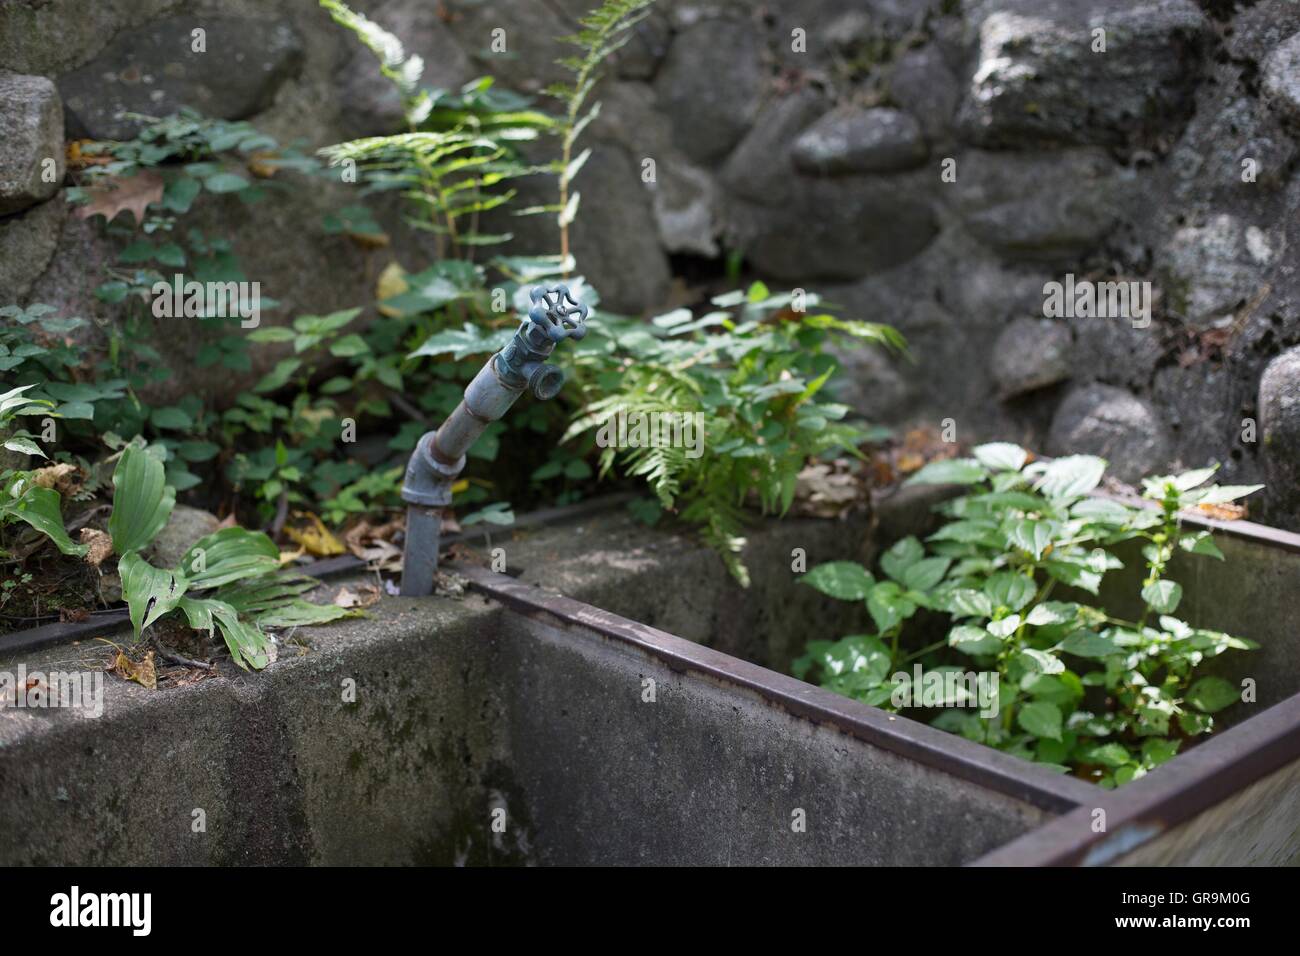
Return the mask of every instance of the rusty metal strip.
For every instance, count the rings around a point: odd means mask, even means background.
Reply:
[[[993,851],[969,865],[976,866],[1032,866],[1105,865],[1214,806],[1253,783],[1300,759],[1300,693],[1206,740],[1146,776],[1112,792],[1097,789],[1091,802]],[[1097,807],[1106,810],[1106,833],[1092,832],[1093,812]]]
[[[525,616],[582,628],[652,655],[676,671],[701,674],[719,682],[753,691],[766,701],[798,717],[834,727],[844,733],[904,757],[1054,813],[1069,812],[1091,798],[1096,787],[1076,778],[1061,776],[995,750],[899,716],[895,716],[818,687],[562,595],[555,594],[477,566],[457,562],[453,569],[468,578],[475,589]]]

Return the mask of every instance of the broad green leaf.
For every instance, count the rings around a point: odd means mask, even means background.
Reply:
[[[127,603],[136,639],[140,637],[143,630],[164,614],[176,608],[186,592],[188,585],[186,578],[175,571],[156,569],[131,549],[120,559],[118,568],[122,583],[123,596]]]
[[[998,572],[987,579],[983,590],[989,597],[994,607],[1005,607],[1013,611],[1019,611],[1033,599],[1036,589],[1032,580],[1021,574],[1010,572]]]
[[[1182,586],[1175,582],[1162,579],[1142,588],[1141,593],[1142,598],[1155,610],[1163,614],[1173,614],[1181,600],[1182,594]]]
[[[979,483],[988,477],[986,470],[975,459],[946,459],[928,463],[903,483],[908,486],[916,484],[951,484],[970,485]]]
[[[923,559],[912,564],[903,571],[901,582],[906,589],[925,592],[933,588],[942,580],[951,563],[951,559],[944,557],[933,557]]]
[[[1054,703],[1042,700],[1036,700],[1023,705],[1017,715],[1017,722],[1022,729],[1036,737],[1060,740],[1062,731],[1062,712]]]
[[[1035,486],[1036,490],[1050,498],[1054,499],[1083,497],[1097,487],[1104,473],[1106,465],[1104,459],[1088,455],[1074,455],[1056,459],[1048,464]]]
[[[831,597],[843,600],[864,600],[874,584],[874,579],[862,566],[854,562],[838,561],[818,565],[811,569],[800,579],[804,583]]]
[[[1112,639],[1086,630],[1078,630],[1066,637],[1059,646],[1060,650],[1078,657],[1097,659],[1106,657],[1117,653],[1121,650]]]
[[[1227,486],[1211,486],[1197,500],[1197,504],[1221,504],[1231,502],[1254,493],[1265,487],[1261,484],[1253,485]]]
[[[914,537],[909,536],[897,542],[887,550],[881,558],[881,567],[887,575],[897,581],[901,582],[907,569],[922,559],[925,553],[923,545]]]
[[[987,626],[989,633],[998,638],[1004,639],[1014,634],[1021,624],[1021,617],[1017,614],[1012,614],[1003,618],[989,622]]]
[[[175,491],[166,485],[164,465],[145,450],[132,445],[124,449],[114,472],[113,479],[114,490],[113,507],[108,524],[115,551],[120,555],[145,547],[153,540],[166,524],[175,505]]]
[[[275,570],[279,567],[279,550],[266,534],[237,527],[221,529],[200,539],[182,557],[180,571],[186,575],[191,589],[196,590],[218,587],[239,580],[259,576]]]
[[[967,654],[978,655],[989,655],[997,653],[1001,648],[1001,642],[982,627],[963,625],[951,628],[948,637],[948,645]]]
[[[0,518],[11,516],[26,523],[48,537],[63,554],[81,556],[87,552],[87,546],[74,544],[66,533],[61,513],[59,493],[51,489],[31,485],[18,497],[0,505]]]
[[[1179,547],[1191,553],[1201,555],[1210,556],[1222,561],[1226,560],[1222,552],[1218,547],[1209,531],[1203,531],[1184,536],[1179,539]]]
[[[1021,650],[1021,659],[1029,671],[1040,674],[1047,675],[1059,674],[1064,671],[1064,664],[1055,656],[1045,651],[1031,648]]]
[[[1086,763],[1095,764],[1112,768],[1117,768],[1132,762],[1132,758],[1126,749],[1119,743],[1109,743],[1090,748],[1080,753],[1079,758]]]
[[[1012,530],[1011,539],[1013,545],[1032,554],[1036,561],[1041,558],[1048,545],[1052,543],[1057,527],[1054,522],[1026,519],[1017,522]]]
[[[1199,679],[1191,686],[1186,695],[1186,701],[1205,713],[1215,713],[1241,700],[1239,689],[1222,678],[1210,676]]]
[[[888,631],[916,612],[916,605],[903,596],[897,584],[891,581],[878,584],[871,591],[867,599],[868,610],[880,632]]]
[[[1019,446],[1011,443],[1001,442],[995,442],[976,446],[973,450],[973,454],[977,461],[989,469],[999,471],[1018,471],[1024,465],[1028,458],[1028,452]]]
[[[1047,626],[1072,621],[1076,618],[1078,611],[1078,604],[1066,602],[1045,602],[1034,607],[1026,618],[1027,623],[1034,626]]]

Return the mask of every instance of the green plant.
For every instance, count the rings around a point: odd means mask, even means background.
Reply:
[[[795,663],[796,676],[810,675],[824,686],[876,706],[897,707],[910,676],[900,668],[926,660],[937,670],[963,670],[949,661],[968,657],[981,671],[997,675],[996,718],[964,710],[965,691],[937,701],[953,707],[934,720],[936,726],[1063,771],[1071,769],[1108,787],[1126,783],[1175,755],[1184,740],[1213,730],[1213,714],[1239,699],[1237,689],[1219,677],[1196,675],[1199,664],[1228,650],[1255,648],[1248,640],[1191,625],[1176,617],[1183,587],[1164,576],[1174,553],[1223,559],[1209,532],[1183,530],[1179,516],[1186,507],[1235,501],[1262,486],[1206,486],[1215,468],[1146,479],[1142,496],[1158,507],[1142,507],[1091,494],[1103,478],[1105,461],[1083,454],[1037,463],[1018,445],[994,443],[974,448],[974,457],[930,462],[909,483],[962,485],[968,492],[938,506],[947,521],[923,543],[912,536],[894,544],[880,559],[881,579],[854,562],[833,562],[810,569],[803,582],[836,599],[864,602],[875,632],[808,644],[808,653]],[[1096,604],[1104,575],[1124,565],[1113,549],[1127,541],[1139,541],[1146,566],[1139,617],[1127,620]],[[947,616],[951,622],[940,641],[917,647],[922,611]],[[1052,600],[1055,591],[1070,588],[1065,600]]]
[[[39,484],[32,472],[0,467],[0,557],[9,553],[4,544],[4,528],[19,521],[40,532],[52,541],[63,554],[83,555],[87,547],[74,544],[65,531],[61,511],[61,500],[57,491]],[[27,385],[0,394],[0,441],[6,450],[23,455],[46,456],[31,434],[22,428],[13,428],[16,417],[35,414],[50,414],[52,405],[49,401],[30,398],[24,394],[35,386]]]
[[[773,294],[760,282],[746,290],[714,297],[715,310],[697,318],[687,309],[679,309],[644,323],[604,315],[572,354],[583,403],[565,437],[595,431],[604,475],[618,463],[625,474],[645,479],[664,508],[701,527],[703,539],[721,555],[738,581],[748,584],[748,574],[737,554],[743,546],[743,506],[752,500],[763,513],[785,513],[793,502],[798,474],[810,458],[839,450],[855,454],[868,433],[845,419],[848,406],[818,399],[836,366],[824,347],[837,337],[902,349],[904,340],[891,327],[839,318],[827,311],[794,311],[791,294]],[[620,420],[663,421],[664,415],[699,424],[700,449],[687,448],[680,442],[611,442],[601,431],[618,431]],[[804,306],[819,306],[818,296],[806,295]]]
[[[585,149],[575,157],[572,153],[581,134],[599,114],[601,103],[597,101],[584,113],[589,96],[600,79],[600,66],[629,41],[633,27],[648,15],[654,0],[606,0],[580,20],[581,31],[562,39],[580,50],[577,55],[561,59],[558,63],[573,74],[572,82],[551,86],[547,92],[563,104],[563,114],[555,129],[561,137],[561,157],[555,170],[558,182],[559,202],[555,210],[560,233],[560,260],[567,264],[570,259],[570,226],[576,217],[581,195],[572,188],[573,180],[591,155],[591,149]]]
[[[434,233],[438,257],[473,259],[475,247],[510,240],[510,234],[487,235],[478,230],[481,214],[508,204],[516,192],[499,188],[508,180],[542,171],[521,159],[516,148],[553,124],[552,118],[530,108],[528,99],[496,88],[490,76],[474,80],[457,92],[419,87],[424,65],[420,56],[408,56],[398,38],[337,0],[320,0],[321,6],[378,57],[381,73],[393,83],[400,94],[408,130],[400,134],[364,138],[327,147],[319,152],[334,166],[353,166],[369,191],[398,189],[418,213],[406,219],[411,226]]]
[[[223,528],[199,540],[187,550],[176,569],[156,569],[139,553],[161,532],[174,506],[175,492],[166,485],[162,462],[137,444],[124,448],[113,475],[114,499],[108,526],[114,551],[119,555],[118,569],[136,638],[163,615],[179,609],[194,629],[220,632],[236,664],[245,669],[265,667],[273,658],[274,649],[263,629],[323,623],[347,615],[344,609],[331,605],[313,605],[300,596],[319,583],[310,577],[281,570],[279,551],[266,535],[237,527]]]

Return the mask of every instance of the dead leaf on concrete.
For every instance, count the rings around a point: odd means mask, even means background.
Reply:
[[[157,674],[154,661],[154,652],[151,650],[147,652],[142,660],[138,662],[131,661],[121,649],[114,645],[115,656],[111,661],[107,669],[123,679],[134,681],[151,690],[156,689],[157,683]]]
[[[327,557],[341,555],[346,552],[344,545],[324,524],[318,516],[310,512],[294,512],[294,517],[305,523],[297,527],[285,526],[285,533],[290,539],[301,546],[310,554],[317,557]]]
[[[160,174],[151,170],[143,170],[130,177],[101,180],[85,189],[89,202],[77,208],[76,215],[83,220],[96,215],[103,215],[107,221],[112,221],[122,210],[129,210],[133,215],[137,227],[143,223],[147,207],[152,203],[162,201],[164,182]]]
[[[337,606],[345,608],[367,608],[378,602],[381,596],[379,589],[376,585],[362,585],[355,592],[346,586],[342,587],[333,602]]]
[[[90,546],[85,558],[88,563],[97,568],[113,553],[113,543],[110,535],[103,531],[90,528],[82,528],[80,532],[81,542]]]

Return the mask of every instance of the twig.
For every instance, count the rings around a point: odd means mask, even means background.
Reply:
[[[155,639],[154,646],[158,655],[169,662],[212,672],[216,670],[215,665],[211,663],[198,661],[167,650]]]

